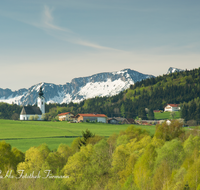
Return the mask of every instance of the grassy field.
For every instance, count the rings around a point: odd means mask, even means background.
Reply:
[[[161,113],[154,113],[155,119],[161,120],[172,119],[170,116],[170,113],[172,112],[165,112]],[[180,111],[178,111],[174,113],[176,114],[174,119],[176,119],[180,118]]]
[[[4,140],[8,143],[13,147],[16,147],[23,152],[27,150],[33,146],[38,146],[43,143],[47,144],[51,150],[57,149],[60,143],[64,143],[70,146],[73,140],[78,137],[82,135],[82,131],[89,130],[97,135],[104,136],[108,137],[114,133],[118,134],[121,131],[126,129],[129,125],[116,125],[97,123],[76,123],[58,122],[36,121],[22,121],[4,120],[0,120],[0,140]],[[155,126],[135,126],[140,128],[148,130],[151,134],[155,134]]]

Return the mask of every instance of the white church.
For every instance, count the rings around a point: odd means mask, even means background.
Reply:
[[[41,86],[38,94],[39,95],[37,99],[37,107],[35,106],[23,106],[22,110],[20,114],[20,120],[29,120],[30,116],[33,116],[38,115],[38,120],[42,120],[42,114],[45,114],[45,99],[43,95],[42,87]]]

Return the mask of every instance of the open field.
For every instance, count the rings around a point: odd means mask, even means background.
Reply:
[[[155,119],[161,120],[172,119],[170,116],[170,113],[172,112],[165,112],[161,113],[154,113]],[[176,119],[180,118],[180,111],[178,111],[174,113],[176,114],[174,119]]]
[[[118,134],[121,131],[126,129],[129,125],[116,125],[97,123],[76,123],[58,122],[36,121],[22,121],[4,120],[0,120],[0,140],[4,140],[8,143],[12,145],[12,147],[17,147],[19,150],[24,151],[28,150],[31,146],[37,146],[43,143],[47,144],[51,150],[58,148],[59,144],[64,143],[70,146],[73,140],[77,137],[82,135],[82,131],[89,130],[97,135],[108,137],[114,133]],[[155,132],[155,126],[142,126],[134,125],[137,127],[148,130],[152,136]]]
[[[50,149],[50,150],[54,150],[58,148],[58,147],[61,143],[66,144],[69,146],[70,146],[72,142],[75,138],[31,138],[33,139],[29,138],[31,139],[24,139],[8,140],[4,140],[8,143],[11,144],[12,147],[16,147],[20,150],[24,152],[30,148],[31,147],[36,146],[36,147],[44,143],[46,143]]]

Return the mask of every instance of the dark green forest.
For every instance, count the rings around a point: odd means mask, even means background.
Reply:
[[[97,97],[90,99],[85,100],[80,103],[58,104],[52,104],[46,105],[46,119],[50,120],[56,117],[60,113],[69,111],[75,114],[80,113],[100,113],[105,114],[109,117],[119,116],[129,118],[134,118],[138,117],[144,119],[148,119],[147,114],[144,108],[148,108],[148,109],[151,114],[153,110],[163,110],[167,103],[177,104],[181,104],[181,114],[185,121],[192,120],[199,120],[200,108],[199,100],[200,90],[200,68],[188,71],[178,72],[172,74],[160,76],[153,78],[151,78],[137,82],[128,89],[122,92],[117,95],[110,97]],[[1,102],[0,107],[0,118],[8,119],[12,119],[14,113],[20,114],[21,107],[16,105],[9,105]]]
[[[23,106],[19,106],[15,104],[9,104],[1,102],[0,103],[0,119],[11,119],[15,120],[19,119],[19,115],[21,111],[22,107]]]

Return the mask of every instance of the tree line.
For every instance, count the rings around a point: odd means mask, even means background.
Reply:
[[[14,104],[9,104],[1,102],[0,103],[0,119],[11,119],[15,120],[19,119],[19,115],[21,111],[22,107],[18,105]]]
[[[181,117],[185,119],[185,121],[194,120],[199,124],[200,122],[200,98],[198,98],[200,97],[196,98],[186,103],[185,101],[181,106]]]

